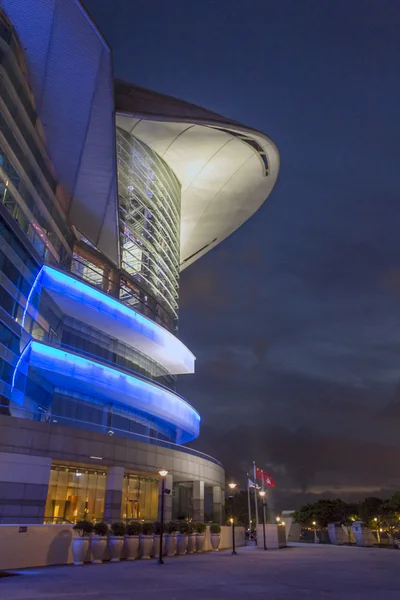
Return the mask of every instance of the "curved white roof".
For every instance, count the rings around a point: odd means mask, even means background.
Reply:
[[[160,155],[173,170],[182,184],[181,226],[181,270],[195,261],[227,237],[248,219],[263,203],[272,191],[279,172],[279,153],[271,138],[193,105],[128,84],[116,81],[116,125],[133,135]]]

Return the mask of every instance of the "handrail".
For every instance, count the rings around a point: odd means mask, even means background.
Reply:
[[[127,439],[132,439],[140,442],[167,448],[195,456],[211,462],[223,468],[223,464],[215,458],[198,450],[157,438],[109,426],[53,414],[49,412],[39,411],[33,411],[17,407],[11,407],[6,404],[0,404],[0,415],[4,415],[7,409],[8,416],[16,418],[29,418],[38,422],[42,422],[53,425],[63,425],[71,427],[76,427],[80,425],[89,430],[93,430],[99,433],[107,434],[111,436],[115,434],[119,437]],[[26,413],[29,417],[14,415],[11,412],[20,413]]]
[[[100,364],[108,365],[114,367],[119,371],[124,372],[130,375],[153,384],[166,390],[171,392],[187,402],[187,400],[177,393],[174,389],[169,387],[153,378],[142,374],[137,371],[124,366],[114,361],[104,358],[75,346],[72,346],[56,339],[46,340],[44,335],[33,339],[50,346],[53,346],[68,350],[75,354],[81,355],[92,359]],[[134,350],[153,363],[161,370],[165,372],[156,377],[170,378],[176,380],[176,377],[168,372],[165,368],[154,360],[147,357],[142,353],[136,349]]]
[[[107,363],[111,364],[117,371],[148,382],[157,387],[161,388],[177,397],[191,409],[198,414],[196,410],[187,400],[173,389],[168,387],[163,384],[129,369],[125,367],[84,351],[78,348],[69,346],[60,342],[54,340],[50,341],[41,338],[39,339],[32,338],[33,342],[37,341],[41,344],[51,347],[58,347],[68,349],[70,353],[79,356],[83,355],[90,356],[90,360],[92,360],[101,366],[103,364],[107,367]]]

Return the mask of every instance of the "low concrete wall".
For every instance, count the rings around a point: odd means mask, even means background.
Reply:
[[[273,524],[265,524],[266,541],[266,545],[268,549],[278,549],[286,546],[286,527],[280,526]],[[262,548],[264,547],[263,529],[263,525],[257,525],[257,547]]]
[[[232,531],[231,526],[221,526],[220,550],[232,548]],[[236,547],[245,546],[245,536],[244,527],[235,527],[235,543]],[[205,543],[205,550],[208,551],[212,550],[211,542],[210,533],[209,527],[207,527]]]
[[[0,570],[44,566],[48,565],[65,564],[73,562],[71,547],[71,542],[73,534],[72,525],[29,525],[25,527],[20,525],[0,525]]]
[[[71,547],[71,541],[73,536],[72,525],[30,525],[26,526],[16,525],[0,525],[0,570],[39,567],[50,565],[56,565],[69,564],[73,562]],[[230,526],[221,526],[221,535],[220,550],[229,549],[232,545],[232,534]],[[235,527],[235,542],[238,547],[245,544],[244,527]],[[207,528],[205,544],[205,551],[212,550],[210,538],[209,528]]]
[[[370,547],[377,543],[377,539],[376,538],[369,527],[364,523],[360,521],[355,521],[352,526],[352,529],[355,541],[358,546]]]

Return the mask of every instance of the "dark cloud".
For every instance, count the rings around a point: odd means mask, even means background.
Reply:
[[[245,6],[238,0],[205,1],[202,6],[182,0],[166,3],[85,0],[113,47],[117,75],[143,86],[186,99],[269,133],[281,152],[281,171],[276,189],[260,211],[224,243],[182,273],[180,335],[197,356],[197,375],[180,377],[179,389],[204,417],[198,447],[223,459],[230,475],[242,478],[254,459],[277,477],[276,502],[289,508],[324,493],[358,498],[366,493],[385,494],[399,485],[400,355],[400,196],[399,185],[400,139],[399,102],[400,93],[398,28],[400,5],[392,0],[272,1],[258,0]]]

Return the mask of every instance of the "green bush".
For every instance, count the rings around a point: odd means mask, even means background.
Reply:
[[[184,534],[188,534],[189,532],[189,525],[187,521],[180,521],[179,524],[179,533]]]
[[[190,521],[188,524],[188,533],[191,534],[196,533],[196,523],[194,521]]]
[[[166,527],[167,531],[169,534],[176,533],[179,531],[179,522],[172,520],[169,522],[168,522]]]
[[[126,525],[122,522],[115,522],[111,524],[111,530],[113,535],[116,536],[124,536],[126,531]]]
[[[145,535],[152,535],[155,533],[156,529],[155,524],[152,522],[144,522],[142,525],[142,534]]]
[[[161,533],[161,523],[160,521],[156,521],[154,522],[155,530],[155,535],[160,535]],[[164,529],[165,531],[165,528]]]
[[[97,524],[96,522],[93,528],[93,532],[98,536],[106,536],[108,533],[109,529],[107,524],[103,522],[98,522]]]
[[[221,526],[220,525],[216,523],[212,523],[210,526],[210,533],[215,534],[220,534],[221,530]]]
[[[196,532],[199,534],[201,534],[205,533],[207,525],[203,522],[196,522],[195,525]]]
[[[126,531],[126,534],[129,536],[140,535],[142,532],[142,524],[137,521],[133,521],[128,524]]]
[[[82,537],[86,537],[90,536],[93,530],[93,525],[91,522],[84,520],[79,520],[73,527],[74,530],[77,531],[79,536]]]

